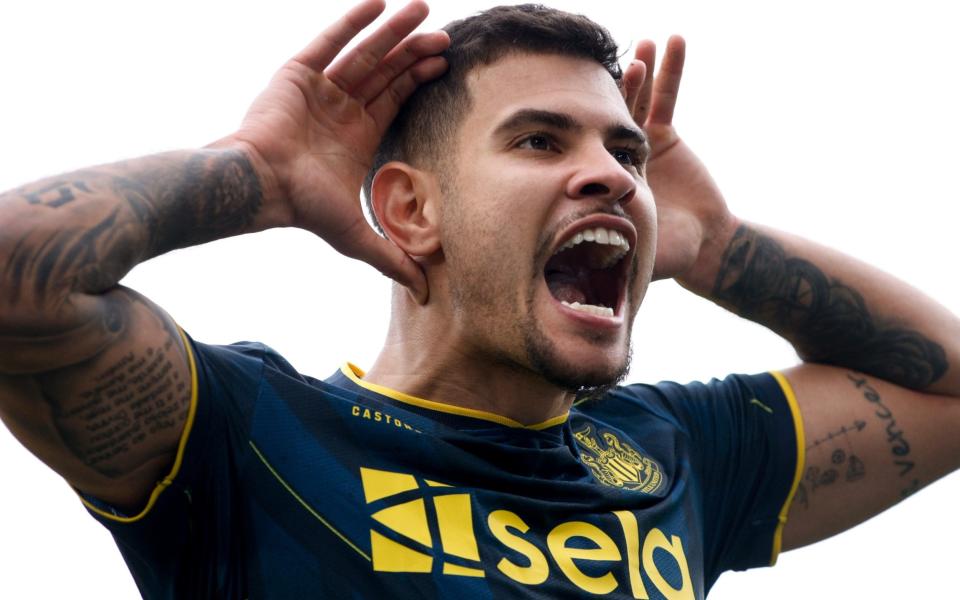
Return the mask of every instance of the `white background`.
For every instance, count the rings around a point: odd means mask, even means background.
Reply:
[[[955,228],[960,134],[957,19],[939,3],[830,2],[698,3],[673,1],[593,2],[556,1],[554,6],[586,13],[609,27],[624,47],[648,36],[662,44],[673,31],[689,38],[688,62],[676,121],[682,134],[712,170],[734,211],[742,217],[787,229],[845,250],[897,274],[956,310],[960,309]],[[69,169],[170,149],[197,147],[229,133],[277,66],[342,11],[344,3],[300,2],[55,2],[5,3],[0,10],[0,190]],[[178,252],[137,268],[125,281],[165,307],[196,339],[219,343],[251,338],[271,344],[305,372],[324,377],[345,359],[370,366],[386,329],[389,285],[371,269],[338,256],[320,240],[297,230],[278,230]],[[781,557],[778,567],[722,577],[710,599],[955,597],[960,477],[953,476],[849,533]],[[108,533],[86,515],[69,488],[0,429],[0,598],[136,598],[138,593]],[[797,360],[788,345],[758,326],[743,322],[666,282],[653,285],[636,326],[633,381],[686,380],[790,366]],[[429,26],[434,27],[488,5],[473,2],[435,3]]]

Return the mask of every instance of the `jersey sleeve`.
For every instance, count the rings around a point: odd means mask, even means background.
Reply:
[[[94,498],[82,494],[82,500],[91,514],[111,532],[144,598],[186,598],[240,597],[239,579],[231,572],[244,524],[236,522],[241,512],[235,508],[241,500],[235,490],[247,451],[246,442],[249,417],[258,394],[266,346],[243,343],[229,346],[211,346],[194,342],[184,334],[190,361],[193,393],[187,421],[171,471],[157,484],[144,509],[137,514],[126,514]]]
[[[783,525],[803,468],[803,429],[799,410],[788,382],[779,372],[752,376],[732,375],[722,380],[691,384],[661,383],[654,386],[630,386],[622,390],[628,397],[667,421],[678,432],[675,447],[700,497],[706,578],[711,584],[723,571],[773,565],[778,556]]]

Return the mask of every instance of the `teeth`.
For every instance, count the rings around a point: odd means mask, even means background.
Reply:
[[[569,303],[565,301],[560,301],[563,305],[578,311],[598,316],[609,317],[613,317],[614,313],[613,309],[608,307],[588,304],[582,304],[578,302]]]
[[[616,231],[601,227],[597,227],[579,232],[564,244],[558,251],[562,251],[573,247],[585,241],[591,242],[603,245],[609,245],[619,247],[619,252],[613,255],[609,264],[615,263],[626,254],[630,250],[630,246],[625,236]]]

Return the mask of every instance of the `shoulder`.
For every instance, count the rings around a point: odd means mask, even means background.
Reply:
[[[297,371],[284,356],[269,346],[261,342],[243,341],[223,345],[200,343],[188,337],[191,350],[196,361],[199,379],[212,378],[223,380],[235,379],[240,380],[259,379],[263,377],[265,371],[279,372],[291,377],[304,379],[306,377]]]
[[[776,373],[769,372],[752,375],[736,374],[728,375],[722,379],[714,378],[704,382],[698,381],[683,383],[664,381],[654,384],[639,383],[615,387],[602,396],[594,399],[595,403],[628,403],[640,406],[649,406],[673,409],[679,403],[709,403],[713,401],[781,397],[785,395],[784,384]]]
[[[577,410],[594,418],[618,422],[628,419],[660,420],[680,429],[686,429],[693,424],[702,424],[724,418],[734,418],[739,412],[758,410],[768,412],[786,407],[788,394],[780,377],[772,372],[753,375],[732,374],[720,379],[715,378],[705,382],[696,381],[687,383],[664,381],[654,384],[641,383],[615,387],[604,394],[592,397],[576,404]]]

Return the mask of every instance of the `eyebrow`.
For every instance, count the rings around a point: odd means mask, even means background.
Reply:
[[[634,127],[630,127],[622,125],[615,125],[608,128],[606,132],[606,138],[613,139],[631,141],[641,145],[647,144],[647,136],[641,129]]]
[[[520,109],[512,114],[496,127],[494,134],[499,135],[520,128],[539,125],[565,131],[573,131],[583,129],[583,125],[572,116],[566,113],[537,109]],[[647,137],[641,129],[621,124],[615,124],[608,127],[605,131],[605,138],[630,141],[642,145],[647,142]]]

